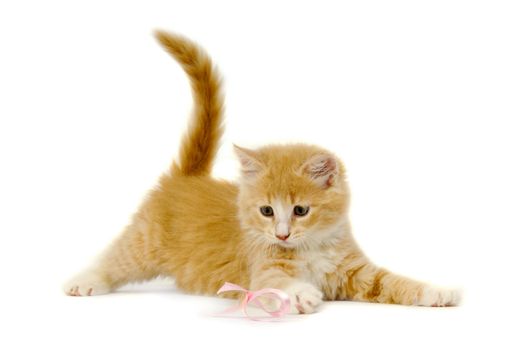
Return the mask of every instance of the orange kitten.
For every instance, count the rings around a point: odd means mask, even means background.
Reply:
[[[226,280],[252,289],[271,287],[284,289],[290,295],[295,312],[312,313],[323,300],[354,300],[411,305],[438,306],[458,304],[459,295],[455,291],[439,289],[391,273],[372,264],[357,246],[351,234],[348,215],[349,195],[344,166],[334,154],[319,147],[301,144],[266,146],[256,150],[234,147],[242,167],[241,183],[237,184],[212,178],[210,173],[222,131],[222,106],[221,81],[208,56],[192,42],[180,36],[157,32],[157,38],[166,49],[182,66],[190,78],[195,104],[192,121],[187,135],[182,142],[178,163],[173,165],[147,197],[130,224],[94,265],[67,284],[65,290],[69,296],[87,296],[107,293],[127,283],[148,280],[158,276],[174,277],[179,288],[191,293],[214,294]]]

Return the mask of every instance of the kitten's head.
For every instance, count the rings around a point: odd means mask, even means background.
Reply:
[[[346,222],[349,198],[348,189],[342,163],[331,153],[318,147],[300,144],[267,146],[256,150],[250,150],[235,146],[235,150],[240,160],[242,170],[238,203],[240,221],[243,229],[256,241],[268,245],[278,245],[289,248],[309,247],[327,242],[342,232],[342,227]]]

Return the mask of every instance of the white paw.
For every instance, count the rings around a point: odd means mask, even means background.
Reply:
[[[316,309],[322,302],[323,295],[321,291],[320,291],[311,284],[302,282],[295,282],[285,289],[285,291],[289,296],[291,300],[291,313],[298,313],[302,314],[307,313],[312,313],[316,311]]]
[[[67,295],[72,296],[92,296],[96,295],[105,294],[111,291],[109,287],[100,276],[100,275],[95,272],[91,271],[87,271],[78,275],[74,278],[64,285],[64,291]]]
[[[454,306],[458,305],[461,299],[461,292],[457,290],[452,290],[436,288],[427,286],[423,290],[421,296],[417,302],[417,305],[422,306],[430,306],[437,307],[450,306]]]

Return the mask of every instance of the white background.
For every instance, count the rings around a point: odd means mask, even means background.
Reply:
[[[527,202],[526,130],[527,106],[527,12],[523,1],[268,1],[263,2],[236,1],[1,1],[0,6],[0,277],[0,348],[9,349],[45,347],[81,349],[118,348],[157,349],[196,348],[299,348],[310,345],[320,348],[424,348],[435,349],[486,346],[525,349],[525,246]],[[116,294],[91,298],[73,298],[62,295],[62,283],[92,260],[117,234],[176,153],[191,105],[189,86],[180,68],[158,46],[151,35],[153,28],[162,28],[188,35],[207,49],[224,74],[227,99],[227,130],[215,170],[217,176],[234,179],[238,168],[230,144],[253,147],[272,142],[304,141],[319,144],[337,153],[347,165],[352,192],[352,220],[355,238],[374,261],[394,271],[445,286],[462,287],[465,301],[459,308],[433,309],[340,302],[326,304],[317,314],[289,319],[279,323],[255,323],[240,319],[213,318],[211,314],[229,305],[230,301],[182,294],[167,281],[127,288]]]

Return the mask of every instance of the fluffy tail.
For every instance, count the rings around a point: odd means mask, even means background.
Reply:
[[[155,36],[168,53],[179,62],[189,78],[193,92],[194,106],[192,118],[188,131],[181,144],[179,158],[179,173],[183,175],[206,175],[210,173],[223,131],[223,96],[221,90],[221,80],[218,73],[212,64],[210,57],[197,45],[184,37],[156,30]]]

